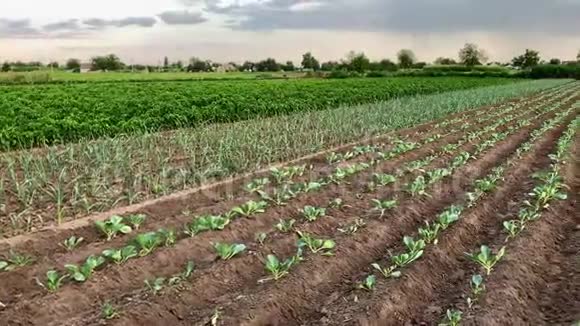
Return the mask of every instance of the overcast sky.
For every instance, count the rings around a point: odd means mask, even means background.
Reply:
[[[580,48],[580,0],[111,0],[7,0],[0,2],[0,60],[64,60],[72,56],[86,60],[96,54],[117,53],[126,63],[158,63],[166,55],[173,61],[194,56],[220,61],[232,61],[255,60],[273,56],[280,61],[293,60],[299,63],[302,52],[310,51],[321,60],[340,59],[350,50],[363,51],[372,59],[393,58],[400,48],[413,49],[420,60],[431,61],[439,56],[456,57],[459,48],[466,42],[475,42],[485,49],[491,60],[507,61],[527,48],[538,49],[545,60],[551,58],[574,59]]]

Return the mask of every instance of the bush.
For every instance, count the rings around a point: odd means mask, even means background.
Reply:
[[[367,72],[366,77],[373,78],[377,78],[386,77],[388,76],[387,73],[380,71],[372,71],[368,73]]]
[[[532,68],[529,73],[529,77],[537,79],[542,78],[571,78],[580,79],[580,64],[564,65],[555,65],[552,64],[548,65],[540,65]]]

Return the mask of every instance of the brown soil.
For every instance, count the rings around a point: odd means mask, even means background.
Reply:
[[[499,220],[512,213],[520,195],[530,187],[530,173],[548,164],[546,157],[563,129],[564,124],[550,132],[536,143],[531,153],[510,170],[503,186],[481,204],[465,213],[465,217],[422,259],[406,270],[403,278],[387,282],[380,280],[374,294],[352,293],[353,283],[369,272],[368,266],[399,245],[403,236],[413,234],[421,223],[462,198],[474,180],[484,175],[508,157],[541,123],[578,102],[577,87],[538,101],[531,100],[511,114],[519,115],[514,121],[483,135],[479,143],[525,118],[532,118],[532,124],[517,131],[433,187],[428,198],[413,197],[401,191],[401,185],[414,179],[419,171],[408,172],[396,184],[370,191],[365,188],[375,172],[392,173],[404,164],[436,153],[441,146],[458,141],[464,134],[494,124],[500,116],[478,124],[468,116],[481,111],[453,115],[474,123],[468,130],[448,133],[462,125],[462,121],[434,129],[435,122],[364,142],[381,146],[382,151],[390,148],[389,138],[405,136],[415,142],[440,133],[443,137],[391,160],[385,161],[339,185],[330,185],[319,191],[299,196],[284,206],[274,206],[250,219],[236,219],[224,231],[203,233],[193,238],[179,234],[176,246],[160,248],[148,256],[131,260],[121,265],[108,264],[82,285],[67,281],[57,293],[48,294],[36,284],[35,276],[44,281],[44,273],[53,267],[62,270],[62,264],[83,261],[89,254],[98,254],[104,249],[124,245],[132,236],[120,237],[108,243],[103,242],[92,224],[113,214],[143,212],[150,217],[138,232],[167,228],[179,229],[192,218],[182,212],[188,210],[194,215],[205,213],[218,214],[255,197],[240,189],[256,176],[267,175],[265,171],[215,184],[37,232],[0,241],[0,258],[11,249],[38,257],[33,265],[0,274],[0,319],[11,325],[94,325],[102,323],[100,313],[103,302],[108,301],[121,309],[121,315],[107,324],[132,325],[204,325],[219,309],[219,325],[381,324],[386,325],[426,321],[435,323],[448,306],[456,303],[461,292],[444,290],[451,283],[462,289],[461,280],[472,271],[461,254],[482,242],[496,241],[502,237]],[[563,300],[559,293],[578,296],[578,286],[568,286],[565,279],[578,281],[578,262],[569,259],[578,249],[577,234],[563,232],[554,250],[563,257],[545,264],[558,266],[546,280],[552,295],[536,304],[545,322],[562,323],[572,319],[578,312],[574,304]],[[263,262],[266,255],[272,253],[284,259],[296,251],[296,234],[271,231],[278,219],[296,218],[296,229],[325,238],[333,238],[338,244],[333,257],[327,257],[306,253],[304,261],[291,270],[290,275],[278,281],[259,282],[266,277]],[[190,259],[197,264],[191,280],[153,295],[144,289],[144,280],[176,275]],[[339,196],[351,207],[328,210],[328,215],[311,224],[304,221],[296,211],[306,205],[324,206]],[[312,170],[298,180],[303,181],[329,174],[331,170],[324,161],[328,151],[288,163],[312,165]],[[211,246],[212,242],[245,243],[249,250],[229,261],[218,260]],[[381,219],[371,208],[371,199],[397,197],[400,205]],[[430,169],[447,166],[453,157],[462,151],[473,152],[477,143],[467,142],[451,153],[444,153],[424,168]],[[71,235],[86,237],[85,243],[71,254],[57,245]],[[352,236],[336,231],[359,218],[366,220],[366,226]],[[500,309],[493,294],[493,282],[502,283],[490,279],[489,288],[481,303],[494,311]],[[574,230],[572,210],[568,207],[550,214],[569,212],[564,229]],[[268,232],[269,236],[263,246],[254,241],[256,232]],[[561,103],[557,111],[536,116],[551,103]],[[370,161],[372,153],[354,158],[350,163]],[[478,312],[470,320],[486,321],[490,317]],[[332,150],[345,153],[355,144]],[[577,114],[576,109],[565,121],[570,122]],[[518,260],[523,266],[529,263]]]

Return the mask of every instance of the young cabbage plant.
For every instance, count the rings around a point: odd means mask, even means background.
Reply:
[[[534,221],[540,218],[540,213],[534,208],[532,204],[526,201],[523,203],[525,204],[529,207],[525,207],[519,210],[518,217],[520,222],[523,224],[529,221]]]
[[[272,202],[278,206],[284,206],[290,200],[296,197],[298,193],[290,187],[285,185],[281,188],[275,188],[271,195],[263,191],[258,191],[258,193],[263,200]]]
[[[333,152],[329,154],[328,154],[326,158],[326,159],[329,164],[332,164],[337,163],[343,160],[343,156],[340,154],[335,153],[337,152]]]
[[[243,244],[232,244],[220,243],[218,242],[213,245],[216,252],[218,256],[219,257],[223,260],[228,260],[232,258],[238,254],[246,250],[246,246]]]
[[[101,308],[101,315],[103,319],[107,320],[111,320],[119,317],[121,315],[120,314],[117,308],[110,303],[109,302],[105,302]]]
[[[103,264],[105,263],[105,259],[101,256],[89,256],[86,260],[84,264],[80,266],[72,264],[66,264],[65,267],[68,272],[70,277],[77,282],[84,282],[89,279],[95,270]]]
[[[446,315],[445,319],[443,323],[439,324],[439,326],[459,326],[462,319],[462,311],[453,309],[448,309],[446,313]]]
[[[112,261],[117,264],[121,264],[124,263],[130,259],[138,256],[138,252],[136,247],[132,245],[128,245],[120,249],[108,249],[103,251],[102,254],[104,257]]]
[[[265,265],[266,270],[272,277],[268,279],[262,280],[262,282],[270,279],[277,280],[287,275],[292,267],[301,260],[301,256],[300,251],[298,254],[287,259],[281,262],[275,255],[267,255]]]
[[[135,237],[134,242],[139,251],[139,254],[141,257],[146,256],[154,250],[164,242],[160,235],[156,232],[148,232],[146,233],[140,234]]]
[[[437,222],[440,226],[442,230],[446,230],[449,226],[451,224],[459,220],[461,214],[463,210],[463,207],[455,205],[452,205],[446,210],[440,214],[439,214]]]
[[[71,236],[63,241],[62,246],[63,247],[68,251],[70,252],[77,248],[84,240],[84,238],[82,237]]]
[[[195,268],[195,264],[193,261],[189,261],[184,268],[184,271],[172,277],[168,280],[168,284],[171,286],[178,284],[190,278],[193,273]]]
[[[258,232],[260,233],[256,233],[254,238],[256,242],[263,246],[268,236],[268,234],[264,232]]]
[[[403,267],[407,265],[421,257],[423,253],[423,249],[418,251],[405,253],[394,256],[391,257],[392,262],[398,267]]]
[[[63,282],[68,276],[66,275],[61,275],[57,272],[59,271],[51,270],[46,273],[46,283],[42,283],[37,278],[36,280],[39,285],[44,288],[49,292],[55,292],[61,287]]]
[[[428,181],[428,184],[433,184],[441,180],[450,175],[451,175],[451,170],[444,168],[439,168],[441,169],[436,169],[431,171],[427,171],[426,173]]]
[[[249,192],[252,193],[256,192],[256,193],[264,189],[265,186],[269,183],[269,179],[267,178],[257,178],[259,179],[254,179],[253,181],[246,185],[245,189]]]
[[[204,215],[196,217],[190,224],[186,225],[184,233],[192,237],[200,233],[211,230],[222,230],[230,223],[230,219],[217,215]]]
[[[231,211],[239,215],[244,217],[249,218],[254,215],[260,213],[264,213],[267,206],[267,203],[264,201],[254,202],[256,201],[249,201],[244,204],[240,206],[236,207],[234,207]]]
[[[298,246],[301,248],[306,246],[313,253],[322,252],[323,255],[332,255],[332,250],[336,247],[336,243],[332,240],[318,239],[306,233],[300,232],[302,231],[297,231],[299,238]]]
[[[530,194],[536,200],[534,205],[538,210],[540,209],[549,207],[549,202],[554,199],[563,200],[567,199],[567,194],[560,190],[566,186],[562,183],[557,182],[553,183],[548,183],[534,187],[534,188]]]
[[[524,223],[519,220],[511,220],[507,221],[504,221],[503,224],[504,230],[508,233],[508,237],[506,238],[506,242],[511,238],[515,238],[525,227],[525,223]]]
[[[1,261],[0,259],[0,272],[3,271],[8,271],[10,266],[9,267],[9,263],[6,261]]]
[[[495,265],[498,263],[505,254],[505,247],[503,247],[499,250],[497,254],[494,255],[489,247],[485,245],[481,245],[480,252],[474,254],[466,253],[467,256],[473,261],[477,263],[482,266],[485,270],[488,276]]]
[[[453,169],[455,169],[462,166],[466,164],[468,160],[473,159],[475,158],[468,152],[464,152],[466,151],[462,152],[457,156],[453,158],[452,163],[451,165]]]
[[[426,190],[427,186],[424,176],[420,176],[416,177],[414,181],[411,183],[407,185],[407,189],[406,190],[410,195],[414,197],[417,196],[423,196],[430,197]]]
[[[124,224],[123,218],[119,216],[115,215],[104,221],[96,221],[95,224],[98,229],[106,236],[106,241],[110,241],[120,233],[127,234],[131,232],[132,228],[128,225]]]
[[[374,175],[374,179],[377,184],[381,186],[385,186],[396,182],[396,177],[392,175],[388,174],[381,174],[375,173]]]
[[[387,210],[390,210],[398,206],[398,202],[396,199],[392,200],[385,200],[373,199],[371,200],[374,206],[373,210],[381,212],[380,213],[379,219],[383,217]]]
[[[288,232],[292,230],[294,225],[296,221],[295,219],[291,219],[289,220],[279,220],[279,221],[275,226],[275,228],[284,233]]]
[[[336,198],[330,201],[328,206],[331,208],[336,209],[341,209],[351,207],[351,206],[345,204],[343,200],[340,198]]]
[[[323,184],[318,182],[309,182],[304,186],[303,191],[306,192],[306,193],[320,190],[322,188]]]
[[[470,282],[471,293],[473,297],[468,297],[467,301],[469,309],[470,309],[477,300],[481,293],[485,290],[485,286],[483,283],[483,278],[481,275],[477,274],[476,275],[472,275]]]
[[[312,222],[316,221],[319,217],[323,217],[326,213],[326,209],[324,208],[319,208],[307,205],[300,211],[307,221]]]
[[[130,224],[134,230],[138,230],[141,225],[143,224],[147,217],[145,214],[132,214],[134,215],[130,215],[125,218],[126,222]]]
[[[353,234],[357,232],[360,229],[366,226],[366,222],[362,218],[358,218],[352,223],[348,225],[344,228],[338,228],[338,231],[342,233],[349,234]]]
[[[150,280],[145,280],[144,282],[146,286],[152,294],[156,295],[164,288],[166,279],[162,277],[160,277]]]
[[[167,247],[174,245],[177,239],[176,240],[176,235],[174,230],[159,229],[157,232],[158,237],[159,237],[161,242]]]
[[[396,265],[392,265],[388,267],[383,267],[376,263],[371,264],[371,265],[374,269],[378,271],[386,278],[393,277],[393,278],[397,278],[401,276],[401,272],[396,270],[397,266]]]
[[[8,264],[4,266],[4,270],[11,270],[17,267],[21,267],[29,265],[33,263],[35,259],[31,256],[25,254],[21,254],[11,250],[10,255],[5,263]],[[5,264],[0,263],[0,267]],[[0,268],[1,271],[3,269],[1,268]]]
[[[421,251],[425,248],[426,244],[424,240],[419,240],[415,241],[412,237],[408,236],[404,236],[403,241],[408,250],[409,254],[414,255],[418,252]]]
[[[436,223],[435,222],[432,226],[428,221],[425,221],[425,226],[424,228],[420,228],[419,227],[418,232],[420,236],[426,243],[430,243],[437,244],[438,240],[437,239],[439,232],[441,228],[440,224]]]
[[[370,291],[374,290],[376,283],[376,277],[373,275],[368,275],[363,281],[357,284],[357,288],[365,290]]]

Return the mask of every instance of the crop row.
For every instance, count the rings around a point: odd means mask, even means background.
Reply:
[[[551,161],[550,169],[534,173],[533,178],[537,180],[536,184],[525,200],[522,202],[516,219],[502,221],[502,226],[506,237],[503,245],[495,251],[487,245],[482,245],[480,249],[474,253],[470,253],[466,255],[486,273],[472,275],[469,280],[470,293],[466,297],[467,304],[464,310],[451,308],[447,310],[443,323],[452,326],[460,325],[461,321],[465,314],[470,312],[474,305],[478,302],[485,291],[485,280],[492,272],[496,264],[500,263],[503,257],[509,253],[506,249],[508,244],[512,241],[530,224],[541,218],[543,212],[549,208],[555,200],[567,200],[566,186],[563,182],[562,168],[565,164],[572,143],[580,122],[580,117],[571,122],[566,131],[559,139],[554,152],[548,155]]]
[[[302,233],[301,238],[304,245],[300,248],[306,248],[310,251],[317,251],[322,250],[326,252],[333,247],[332,243],[327,240],[331,239],[325,239],[311,235],[313,234]],[[243,250],[239,243],[235,242],[228,242],[218,246],[216,242],[216,249],[214,249],[224,253],[219,256],[230,258],[234,255],[239,254],[240,250]],[[273,272],[274,275],[283,275],[285,266],[291,264],[284,261],[276,260],[272,258],[268,258],[268,262],[269,270]],[[149,280],[147,287],[153,290],[150,291],[159,292],[155,290],[163,287],[167,285],[169,281],[173,276],[165,278],[163,282],[157,277]],[[305,208],[303,213],[306,220],[315,218],[320,212],[319,207],[312,207],[312,209]],[[333,176],[336,181],[343,182],[340,176],[344,173],[350,174],[349,169],[351,167],[337,167],[334,171]],[[449,163],[458,166],[466,162],[464,159],[465,155],[459,155],[457,160],[450,160]],[[249,212],[253,210],[249,204],[247,207],[235,210],[251,216],[254,215]],[[463,142],[465,143],[469,137],[472,141],[475,140],[483,134],[471,134],[471,136],[466,136]],[[361,163],[357,163],[352,166],[355,172],[360,167],[366,167]],[[374,181],[378,184],[383,183],[382,180],[387,179],[382,177],[376,177]],[[496,139],[497,142],[503,139],[502,136],[498,136],[490,135],[490,139]],[[128,225],[117,227],[121,232],[126,226]],[[390,156],[388,152],[382,155],[388,158]],[[275,176],[280,176],[285,173],[276,173]],[[492,129],[488,129],[483,132],[489,133]],[[88,265],[92,266],[95,262],[90,262]],[[485,147],[480,147],[482,152]],[[273,177],[273,182],[275,182],[276,177]],[[513,116],[509,119],[513,119],[517,116]],[[406,145],[400,148],[410,147]],[[506,123],[508,121],[501,121],[502,123]],[[490,147],[494,144],[488,143]],[[338,170],[343,172],[337,174]],[[521,126],[526,125],[523,122]],[[82,267],[77,266],[79,270]],[[86,270],[91,270],[91,268],[87,268]],[[379,159],[380,156],[376,155]],[[405,142],[400,144],[406,144]],[[395,151],[390,153],[396,153]],[[289,179],[285,179],[286,182]],[[280,227],[284,229],[284,226]],[[80,280],[83,277],[79,277]],[[184,273],[184,275],[189,273]],[[339,179],[335,178],[339,177]]]
[[[200,137],[178,139],[172,144],[138,143],[131,150],[120,143],[91,143],[79,150],[72,145],[63,149],[51,148],[44,152],[21,152],[16,155],[7,155],[1,158],[0,180],[0,223],[6,226],[5,234],[21,233],[40,226],[79,217],[123,205],[136,203],[151,198],[185,189],[214,177],[254,168],[248,165],[241,167],[231,167],[241,163],[225,151],[214,157],[210,152],[216,148],[229,147],[233,145],[224,143],[186,148],[200,139],[212,139],[213,135],[197,135]],[[245,162],[261,162],[269,164],[268,153],[258,157],[252,155],[255,149],[232,147],[231,151],[242,155]],[[566,84],[537,96],[534,102],[555,94],[570,92],[576,86],[572,84]],[[272,148],[288,148],[288,144],[271,144]],[[401,113],[401,117],[412,119],[412,112]],[[242,145],[244,141],[238,132],[235,137]],[[220,170],[219,165],[227,165],[230,171]],[[396,121],[391,117],[383,127]],[[516,107],[525,105],[526,101],[512,105]],[[435,102],[422,107],[429,109],[429,105],[442,105]],[[269,145],[260,144],[261,151]],[[318,135],[313,134],[310,139],[318,139]],[[283,136],[288,141],[295,137]],[[251,128],[264,129],[258,125]],[[450,124],[441,127],[454,126]],[[383,109],[380,114],[385,115]]]
[[[70,142],[85,138],[93,138],[128,133],[194,126],[207,123],[228,122],[309,110],[320,110],[347,104],[359,104],[386,100],[395,97],[439,92],[485,86],[512,83],[511,79],[479,78],[396,78],[398,79],[321,80],[196,82],[167,82],[99,84],[1,87],[0,95],[0,150]]]

